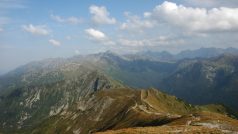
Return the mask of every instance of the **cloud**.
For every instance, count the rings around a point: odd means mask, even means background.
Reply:
[[[55,21],[62,23],[75,24],[75,25],[83,22],[84,21],[80,18],[79,18],[72,16],[68,18],[64,18],[60,16],[51,14],[51,19],[53,19]]]
[[[120,29],[125,30],[140,32],[141,32],[146,28],[153,28],[155,26],[155,22],[154,21],[150,19],[145,19],[147,18],[152,14],[148,12],[146,12],[144,13],[144,17],[143,19],[140,17],[136,15],[131,15],[130,13],[126,12],[125,15],[127,18],[126,22],[122,23],[120,27]]]
[[[193,6],[200,6],[209,8],[214,7],[218,7],[222,6],[225,7],[223,6],[230,7],[237,7],[238,3],[238,1],[236,0],[183,0],[184,2],[182,3],[187,4]]]
[[[151,17],[151,13],[149,12],[144,12],[143,16],[146,18]]]
[[[49,30],[47,29],[45,25],[35,25],[35,26],[31,24],[27,25],[23,25],[22,27],[24,31],[25,30],[27,32],[31,33],[35,35],[48,35],[49,34]]]
[[[50,39],[49,42],[51,44],[54,46],[60,46],[61,44],[61,42],[54,39]]]
[[[116,23],[116,19],[111,17],[110,18],[110,14],[107,10],[106,7],[102,6],[101,7],[93,5],[89,7],[89,10],[92,15],[93,15],[92,17],[92,21],[96,24],[114,24]]]
[[[91,28],[90,29],[86,29],[85,32],[92,38],[96,40],[105,40],[106,39],[106,35],[102,32],[98,30]]]
[[[134,47],[138,47],[145,46],[148,42],[148,40],[134,40],[122,38],[118,40],[119,44],[123,45],[124,46]]]
[[[0,32],[3,32],[4,31],[3,28],[0,28]]]
[[[105,45],[115,45],[115,42],[111,41],[104,33],[98,30],[91,28],[87,29],[85,31],[87,35],[88,35],[90,39],[96,42],[98,42]]]
[[[121,46],[134,47],[157,47],[161,46],[176,45],[174,44],[178,45],[183,44],[186,42],[182,39],[180,39],[169,37],[164,36],[160,36],[158,37],[153,38],[137,39],[132,39],[122,38],[118,40],[118,44],[123,45]]]
[[[166,22],[167,23],[190,31],[199,32],[210,32],[237,31],[238,29],[238,8],[230,8],[224,7],[208,9],[204,8],[200,8],[186,7],[182,5],[178,5],[175,3],[165,1],[165,2],[160,5],[156,6],[152,13],[152,16],[160,23]]]

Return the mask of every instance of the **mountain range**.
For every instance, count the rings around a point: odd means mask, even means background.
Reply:
[[[236,54],[238,53],[238,49],[236,48],[230,48],[232,47],[224,49],[220,48],[203,48],[192,50],[185,50],[180,52],[176,54],[172,54],[166,51],[159,52],[157,51],[142,51],[135,54],[128,54],[124,56],[131,58],[132,59],[143,59],[159,61],[175,61],[185,59],[203,58],[207,58],[216,57],[223,54]]]
[[[181,132],[194,133],[198,132],[211,133],[227,133],[238,132],[238,123],[237,119],[238,103],[238,93],[237,89],[238,85],[238,56],[236,55],[237,49],[231,49],[203,48],[198,50],[181,52],[180,54],[174,55],[164,52],[142,52],[134,54],[121,55],[110,52],[107,52],[82,56],[77,56],[70,58],[62,58],[48,59],[29,63],[14,70],[4,75],[0,76],[0,133],[31,133],[35,134],[46,133],[71,133],[75,134],[102,133],[163,133]]]

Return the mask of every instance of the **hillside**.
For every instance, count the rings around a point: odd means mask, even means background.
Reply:
[[[119,89],[118,89],[113,89],[109,90],[103,90],[96,93],[86,99],[77,102],[68,108],[61,111],[57,114],[48,118],[33,129],[31,133],[55,133],[59,132],[64,133],[75,133],[79,132],[83,134],[114,129],[113,130],[132,127],[155,126],[168,125],[174,127],[175,130],[178,125],[190,124],[192,128],[199,129],[203,127],[210,130],[209,125],[214,126],[218,126],[219,131],[238,131],[238,121],[228,117],[229,113],[220,106],[216,106],[215,110],[209,110],[209,108],[204,108],[200,106],[194,106],[187,104],[173,96],[167,95],[157,90],[152,89],[148,90]],[[216,129],[211,131],[216,132]]]
[[[238,126],[235,118],[236,114],[222,105],[208,105],[200,106],[189,104],[174,96],[168,95],[164,92],[168,92],[179,96],[195,103],[210,104],[210,102],[216,103],[223,103],[233,108],[237,107],[234,102],[236,94],[236,78],[237,56],[231,55],[225,55],[208,59],[197,59],[183,60],[176,62],[166,62],[137,59],[132,60],[125,57],[109,52],[85,56],[78,56],[66,59],[49,59],[37,62],[33,62],[18,68],[1,77],[0,86],[0,132],[5,133],[75,133],[79,133],[86,134],[92,132],[98,132],[110,130],[129,131],[132,129],[136,132],[151,130],[158,132],[168,129],[172,131],[185,128],[189,125],[188,129],[195,132],[201,130],[207,132],[236,132]],[[205,99],[209,96],[212,99],[221,98],[222,93],[224,100],[221,99],[213,101]],[[163,87],[162,91],[154,88],[148,89],[146,87]],[[212,87],[218,87],[216,91]],[[185,96],[189,92],[189,98]],[[201,93],[207,94],[203,97]],[[145,130],[140,128],[146,126]],[[145,87],[144,89],[137,88],[139,87]],[[193,97],[193,101],[188,99]],[[220,96],[216,96],[219,92]],[[124,128],[132,128],[128,130]],[[207,86],[210,88],[203,88]],[[185,86],[189,87],[181,88]]]
[[[128,57],[118,55],[111,52],[106,52],[97,54],[84,56],[78,56],[66,59],[51,59],[30,63],[15,70],[10,72],[4,76],[0,76],[0,90],[8,89],[8,91],[17,88],[27,86],[39,86],[62,81],[75,73],[71,73],[70,70],[80,68],[76,74],[83,73],[88,70],[96,70],[123,84],[135,88],[150,88],[152,87],[159,88],[164,91],[179,97],[193,104],[206,104],[210,103],[223,104],[236,111],[238,110],[237,100],[238,96],[237,88],[238,68],[238,57],[235,55],[225,54],[218,57],[206,58],[185,59],[174,62],[157,61],[142,59],[128,59]]]
[[[104,72],[116,80],[129,86],[136,88],[148,88],[152,87],[159,88],[164,91],[179,97],[193,104],[206,104],[210,103],[223,104],[227,106],[235,111],[238,111],[237,99],[238,97],[237,83],[238,73],[237,74],[238,66],[238,56],[231,54],[224,54],[217,57],[207,58],[184,59],[174,62],[157,61],[141,59],[129,59],[110,53],[110,56],[102,56],[99,61],[104,61],[96,64]]]
[[[193,104],[209,104],[207,103],[223,104],[234,110],[234,111],[238,111],[238,106],[237,102],[238,94],[237,86],[238,70],[238,56],[231,54],[225,54],[217,57],[207,58],[184,59],[174,62],[157,61],[141,59],[137,59],[129,60],[122,57],[117,56],[117,58],[110,58],[113,56],[109,56],[105,58],[102,58],[104,61],[102,68],[102,70],[115,79],[126,85],[136,88],[147,88],[154,87],[159,88],[168,93],[172,94],[181,98]]]
[[[116,0],[5,0],[0,0],[0,134],[238,134],[238,45],[238,0]]]
[[[175,95],[186,100],[191,103],[196,104],[216,103],[223,104],[237,111],[238,110],[238,106],[236,102],[238,101],[238,89],[237,91],[238,84],[237,80],[238,76],[238,56],[230,55],[224,55],[214,58],[193,60],[181,61],[176,72],[164,79],[161,83],[162,83],[161,88],[166,89],[167,92]]]
[[[59,66],[51,70],[51,66],[44,67],[40,69],[36,69],[33,67],[27,69],[20,73],[19,78],[14,80],[19,83],[10,82],[4,87],[7,89],[1,89],[3,90],[0,95],[0,120],[1,128],[7,133],[11,133],[19,129],[28,129],[32,127],[46,119],[50,116],[56,115],[62,110],[66,109],[76,102],[90,95],[94,92],[111,88],[122,87],[122,85],[113,80],[106,76],[96,70],[92,70],[78,64],[65,64]],[[11,72],[11,74],[15,72]]]

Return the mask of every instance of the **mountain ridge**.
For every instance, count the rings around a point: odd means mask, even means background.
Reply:
[[[198,112],[203,111],[200,107],[194,107],[191,105],[187,104],[182,101],[178,101],[176,97],[169,96],[162,93],[157,90],[152,89],[148,90],[142,90],[120,89],[114,89],[110,90],[102,90],[97,93],[94,97],[105,98],[93,103],[95,103],[98,105],[102,105],[101,109],[95,108],[92,110],[99,114],[89,116],[87,115],[93,111],[91,111],[85,113],[89,119],[83,118],[84,114],[80,116],[80,110],[76,113],[71,114],[70,110],[56,116],[57,117],[53,122],[51,119],[47,120],[32,132],[35,133],[39,133],[43,132],[50,133],[54,133],[58,131],[66,133],[76,132],[77,131],[81,133],[88,133],[108,130],[113,129],[118,129],[130,127],[147,126],[159,126],[165,124],[171,123],[179,119],[184,118],[183,115],[187,115],[191,114],[196,111]],[[73,120],[79,121],[84,120],[87,125],[83,125],[83,122],[72,123],[70,124]],[[217,110],[219,116],[223,117],[224,112]],[[48,126],[49,122],[55,124],[52,126]],[[160,101],[160,106],[156,101]],[[62,118],[58,118],[57,116],[62,116]],[[177,108],[177,112],[173,110]],[[105,113],[99,112],[103,110]],[[122,101],[125,103],[118,103]],[[205,112],[210,110],[204,110],[206,116]],[[77,118],[71,118],[75,116]],[[150,94],[149,96],[145,94]],[[125,97],[125,93],[127,94]]]
[[[209,48],[201,48],[193,50],[184,50],[176,54],[172,54],[166,51],[159,52],[155,51],[151,51],[139,52],[135,54],[134,53],[134,57],[136,56],[141,57],[145,57],[145,59],[153,60],[166,61],[176,61],[186,59],[204,58],[210,58],[219,56],[225,54],[236,54],[238,53],[238,49],[236,48],[224,48],[226,49],[220,48],[216,48],[213,47]],[[132,55],[128,55],[129,57],[132,56],[133,58],[133,53]]]
[[[199,106],[184,102],[179,98],[186,98],[186,92],[190,92],[189,97],[194,99],[198,96],[197,102],[207,97],[214,99],[216,98],[208,95],[216,93],[218,88],[210,88],[212,87],[219,87],[219,83],[224,82],[223,85],[227,87],[219,90],[224,97],[224,100],[212,102],[225,102],[234,108],[236,105],[232,99],[236,98],[236,83],[238,62],[238,56],[230,54],[224,54],[217,57],[205,58],[185,59],[174,62],[169,62],[140,59],[129,59],[119,55],[109,52],[85,56],[80,56],[64,59],[49,59],[44,61],[30,63],[0,77],[0,132],[7,133],[57,133],[61,132],[68,133],[87,133],[136,127],[159,127],[158,130],[163,129],[162,125],[168,125],[170,129],[174,130],[186,127],[188,122],[192,122],[189,126],[193,129],[204,129],[210,132],[220,132],[227,131],[238,132],[236,116],[238,115],[222,105],[211,105]],[[219,126],[215,129],[210,129],[207,125],[212,126]],[[206,96],[199,96],[203,91]],[[167,95],[166,92],[179,97]],[[209,100],[202,104],[210,104]],[[176,81],[180,81],[178,87]],[[205,84],[209,88],[203,88]],[[152,88],[148,89],[149,86],[158,88]],[[181,96],[175,92],[182,93]]]

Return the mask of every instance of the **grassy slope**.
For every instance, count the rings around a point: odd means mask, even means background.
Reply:
[[[100,91],[91,97],[90,103],[86,104],[94,106],[85,108],[83,111],[77,108],[80,105],[75,105],[75,107],[64,112],[64,114],[59,114],[50,118],[46,120],[34,129],[33,128],[33,133],[55,133],[60,132],[67,133],[71,133],[79,131],[83,134],[86,134],[90,132],[95,132],[109,130],[114,130],[132,127],[158,126],[165,125],[169,125],[173,126],[177,124],[186,124],[190,120],[194,120],[194,118],[201,118],[202,121],[207,121],[211,122],[219,120],[223,121],[230,126],[237,126],[238,122],[223,114],[227,114],[223,107],[216,107],[214,106],[212,111],[209,111],[210,107],[205,109],[203,107],[193,106],[188,104],[177,98],[173,96],[167,95],[159,91],[153,89],[147,90],[118,89],[117,89],[111,89],[113,90]],[[190,127],[193,129],[199,130],[199,127]]]

